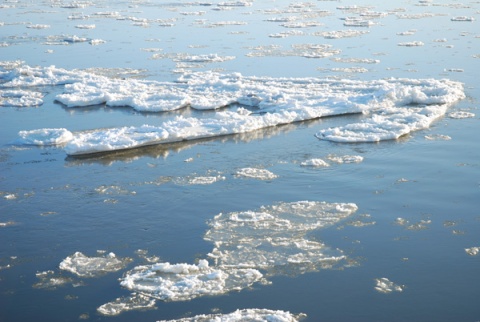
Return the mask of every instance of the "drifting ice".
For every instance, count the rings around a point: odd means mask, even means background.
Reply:
[[[132,148],[149,145],[243,133],[270,127],[329,116],[356,113],[363,113],[371,117],[364,122],[320,131],[317,138],[343,142],[366,142],[395,139],[412,131],[427,128],[436,119],[444,115],[449,106],[465,97],[462,84],[451,80],[419,79],[387,79],[372,81],[338,80],[328,80],[316,78],[293,78],[247,77],[237,73],[225,75],[213,72],[193,73],[182,77],[176,82],[143,81],[134,79],[116,79],[78,71],[69,71],[52,67],[42,67],[14,66],[10,70],[0,71],[0,78],[6,80],[0,87],[7,88],[20,86],[65,85],[65,93],[57,95],[56,100],[70,107],[77,107],[100,104],[111,106],[129,106],[140,111],[167,111],[189,106],[195,109],[206,110],[223,109],[201,118],[179,116],[156,126],[149,125],[85,131],[73,133],[64,150],[70,155],[78,155]],[[37,136],[42,130],[22,131],[23,139],[29,141],[31,136]],[[57,141],[58,133],[51,132],[53,137],[45,137],[45,142]],[[38,145],[50,144],[37,140]]]

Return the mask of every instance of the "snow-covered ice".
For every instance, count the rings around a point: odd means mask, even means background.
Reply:
[[[164,111],[178,109],[187,106],[202,110],[233,106],[237,107],[222,110],[203,118],[178,116],[159,125],[150,125],[81,131],[74,133],[64,149],[68,155],[77,155],[131,148],[148,145],[174,142],[249,132],[274,126],[329,116],[353,113],[363,113],[371,116],[365,122],[348,125],[343,128],[326,129],[319,132],[316,136],[322,139],[350,142],[355,141],[376,141],[394,139],[413,131],[428,128],[434,120],[444,115],[450,105],[465,97],[461,83],[443,79],[386,79],[374,81],[330,80],[315,78],[290,78],[250,77],[239,74],[221,74],[214,72],[191,73],[183,76],[176,82],[161,82],[111,78],[81,71],[70,71],[53,67],[14,66],[0,73],[5,81],[0,86],[4,88],[18,86],[65,85],[65,92],[56,96],[56,100],[70,107],[103,104],[110,106],[130,106],[140,111]],[[40,129],[31,131],[23,131],[21,135],[24,140],[29,140],[31,134],[40,146],[58,140],[58,132],[52,129],[48,131]],[[44,134],[44,141],[38,138],[40,132]],[[67,140],[62,136],[62,143]]]

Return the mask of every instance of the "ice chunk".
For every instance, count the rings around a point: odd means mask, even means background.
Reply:
[[[329,160],[336,163],[360,163],[362,162],[364,158],[362,156],[354,155],[346,155],[340,156],[332,155],[332,154],[327,156],[328,160]]]
[[[101,314],[109,316],[114,316],[126,311],[142,309],[151,309],[155,307],[156,300],[146,295],[139,293],[132,293],[131,296],[118,298],[111,302],[104,304],[97,308],[97,311]]]
[[[379,279],[375,279],[376,284],[375,289],[376,290],[381,293],[390,293],[395,291],[396,292],[402,292],[404,287],[405,286],[395,284],[395,283],[386,278],[377,278]]]
[[[470,112],[464,111],[455,111],[450,113],[447,115],[451,118],[458,119],[471,118],[475,117],[475,114]]]
[[[313,158],[315,159],[310,159],[302,162],[301,165],[301,166],[310,167],[329,167],[329,164],[323,160],[319,158]]]
[[[410,81],[405,81],[405,87],[398,90],[394,89],[388,93],[399,106],[391,107],[380,109],[372,114],[371,118],[367,119],[363,122],[350,124],[340,127],[326,129],[322,130],[316,134],[317,138],[340,142],[375,142],[383,140],[387,140],[396,139],[411,132],[428,128],[434,121],[445,114],[449,106],[457,100],[465,97],[463,90],[462,84],[445,80],[438,81],[432,80],[422,84],[421,81],[410,83]],[[409,83],[414,86],[408,86]],[[435,86],[436,83],[441,86]]]
[[[56,145],[63,144],[73,139],[73,133],[63,128],[46,128],[44,129],[33,130],[27,131],[20,131],[19,134],[20,138],[15,142],[16,144],[31,145],[38,145],[42,146],[47,145]]]
[[[105,274],[105,273],[114,272],[124,268],[131,260],[130,258],[117,258],[114,253],[110,253],[105,256],[99,257],[89,257],[80,252],[77,252],[72,255],[67,257],[59,264],[59,269],[69,271],[74,274],[81,277],[94,277]]]
[[[189,318],[183,318],[175,320],[163,320],[158,322],[232,322],[255,321],[285,322],[296,322],[306,317],[306,314],[293,314],[289,312],[279,310],[257,309],[243,309],[227,314],[219,314],[199,315]]]
[[[38,106],[44,104],[42,99],[44,95],[39,92],[22,90],[7,90],[0,92],[0,106],[11,107],[21,107]]]
[[[51,270],[46,271],[38,272],[35,274],[39,281],[33,285],[33,288],[42,289],[50,289],[50,290],[58,288],[58,287],[73,283],[73,279],[70,277],[66,277],[59,274]]]
[[[254,168],[249,167],[247,168],[238,169],[235,174],[235,177],[239,178],[243,177],[246,178],[250,178],[262,180],[272,180],[277,178],[278,176],[270,171],[266,169]]]
[[[224,294],[231,291],[243,289],[262,279],[262,275],[258,270],[252,269],[238,269],[234,268],[226,270],[214,267],[210,267],[207,260],[200,260],[198,265],[192,264],[179,264],[161,263],[145,266],[138,266],[126,273],[121,282],[122,286],[128,289],[136,292],[140,292],[154,298],[166,301],[179,301],[190,300],[199,296]]]
[[[465,252],[469,255],[473,256],[477,255],[480,251],[480,247],[471,247],[469,248],[465,248]]]

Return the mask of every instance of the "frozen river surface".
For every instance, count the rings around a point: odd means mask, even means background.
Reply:
[[[2,1],[0,12],[0,321],[476,321],[480,320],[480,212],[480,161],[479,138],[480,5],[478,1],[369,1],[229,1],[156,3],[152,1],[18,1]]]

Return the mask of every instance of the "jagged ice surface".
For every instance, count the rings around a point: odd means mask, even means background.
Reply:
[[[363,122],[322,130],[317,133],[318,138],[343,142],[377,141],[397,138],[412,131],[427,128],[436,119],[444,114],[450,105],[465,97],[462,84],[451,80],[421,79],[388,79],[372,81],[338,80],[328,80],[316,78],[291,78],[249,77],[236,73],[223,75],[215,72],[192,73],[181,77],[177,82],[161,82],[110,78],[80,71],[69,71],[52,67],[30,67],[22,65],[0,73],[4,81],[0,87],[50,85],[65,85],[65,92],[56,96],[58,101],[68,106],[85,106],[105,103],[110,106],[130,106],[141,111],[163,111],[181,108],[188,105],[196,109],[213,110],[234,104],[238,107],[210,113],[204,117],[176,117],[157,126],[149,125],[91,130],[72,133],[72,137],[64,149],[70,156],[133,148],[142,146],[249,132],[269,127],[328,116],[362,112],[370,117]],[[27,141],[33,136],[37,136],[40,130],[22,131],[22,138]],[[52,137],[45,137],[46,142],[56,141],[58,134],[51,131]],[[37,140],[39,145],[46,144]]]

